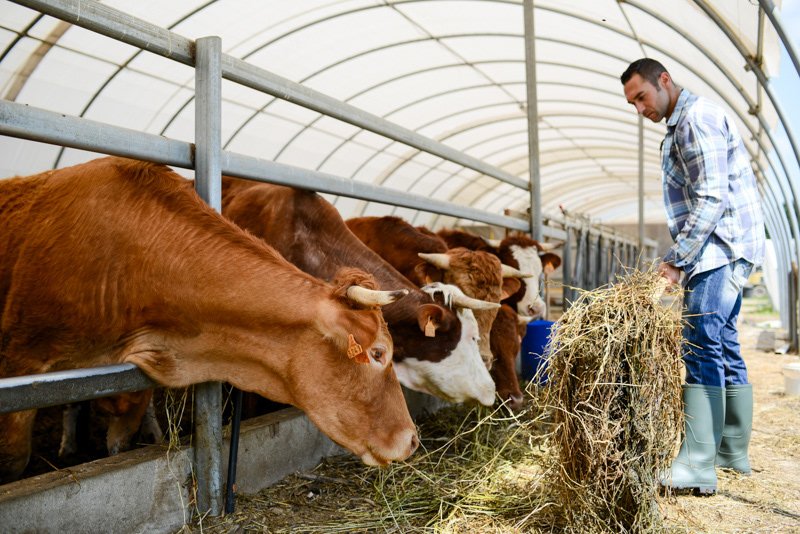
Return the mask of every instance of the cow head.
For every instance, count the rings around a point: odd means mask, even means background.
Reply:
[[[393,342],[378,306],[388,304],[405,295],[408,291],[382,292],[373,290],[376,285],[370,276],[356,269],[342,269],[334,282],[333,301],[322,307],[318,324],[320,332],[328,342],[330,351],[320,355],[319,364],[303,368],[302,379],[298,381],[303,399],[295,397],[310,419],[333,439],[359,456],[367,465],[385,465],[391,461],[404,459],[416,449],[418,441],[414,424],[410,417],[393,365]],[[334,310],[325,310],[330,304],[334,304]],[[339,306],[349,308],[341,313]],[[303,408],[307,401],[309,409]]]
[[[301,408],[319,429],[336,442],[356,454],[368,465],[382,465],[407,458],[418,446],[418,437],[393,366],[393,343],[379,307],[404,296],[406,291],[377,291],[372,276],[355,269],[343,269],[331,284],[326,284],[308,275],[297,272],[309,284],[322,289],[321,297],[311,302],[287,303],[280,322],[260,317],[239,317],[232,326],[218,327],[224,334],[224,351],[220,349],[219,332],[211,331],[172,343],[172,355],[144,353],[131,346],[134,353],[126,359],[162,383],[175,387],[177,382],[195,383],[207,380],[226,380],[240,389]],[[177,355],[202,352],[206,354],[202,361],[184,362]]]
[[[467,296],[480,300],[497,303],[518,291],[521,285],[519,280],[523,275],[517,270],[502,264],[496,256],[487,252],[469,250],[461,246],[449,250],[445,253],[419,253],[420,257],[443,272],[443,281],[447,284],[455,285]],[[491,369],[493,358],[490,345],[490,332],[497,313],[497,308],[474,310],[474,315],[478,324],[480,339],[479,343],[480,353],[487,369]]]
[[[546,305],[543,299],[544,276],[553,272],[561,263],[561,257],[546,251],[553,249],[552,245],[542,244],[524,235],[512,235],[503,240],[499,249],[499,255],[503,263],[516,267],[520,271],[529,276],[523,280],[523,284],[519,291],[503,302],[515,307],[520,315],[530,316],[534,319],[545,317]]]
[[[396,366],[397,376],[406,387],[442,398],[451,402],[462,402],[474,400],[488,406],[493,405],[495,386],[481,357],[479,346],[480,334],[473,310],[482,310],[497,309],[499,304],[479,300],[468,297],[457,287],[439,283],[435,283],[422,287],[423,291],[449,308],[454,307],[456,311],[456,319],[460,324],[461,335],[455,346],[444,358],[434,361],[421,354],[416,357],[412,354],[407,354]],[[435,337],[439,329],[451,330],[456,325],[448,324],[447,316],[440,313],[441,305],[430,305],[420,308],[418,315],[419,325],[429,337]]]

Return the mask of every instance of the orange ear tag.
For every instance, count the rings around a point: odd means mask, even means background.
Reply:
[[[362,346],[355,341],[353,334],[348,334],[348,343],[347,356],[351,359],[355,359],[356,362],[361,363],[368,363],[369,361],[368,357],[363,351]]]
[[[427,322],[425,326],[425,336],[428,337],[435,337],[436,327],[432,321],[431,317],[427,317]]]

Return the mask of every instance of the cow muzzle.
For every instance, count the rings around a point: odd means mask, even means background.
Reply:
[[[370,446],[367,451],[361,455],[361,459],[364,464],[371,466],[385,466],[394,461],[400,461],[404,460],[413,454],[419,446],[419,439],[415,430],[404,430],[397,435],[394,447],[379,451]]]

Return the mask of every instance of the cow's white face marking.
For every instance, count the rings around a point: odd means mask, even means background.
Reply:
[[[540,285],[543,274],[543,268],[537,247],[521,247],[517,245],[511,245],[511,251],[513,256],[517,261],[521,272],[532,275],[531,277],[522,279],[526,289],[524,295],[517,304],[517,311],[520,315],[531,316],[534,320],[544,317],[546,310],[546,305],[540,294]]]
[[[395,369],[398,378],[403,385],[411,389],[427,393],[451,402],[462,402],[475,400],[489,407],[494,403],[495,393],[495,385],[481,357],[478,345],[478,324],[471,309],[458,309],[457,315],[461,323],[461,337],[455,349],[446,357],[438,362],[423,361],[412,357],[407,357],[400,362],[395,362]]]

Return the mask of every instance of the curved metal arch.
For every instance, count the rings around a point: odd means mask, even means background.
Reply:
[[[419,39],[408,41],[402,41],[359,53],[328,65],[304,78],[301,83],[306,81],[333,67],[373,52],[411,43],[433,40],[466,37],[506,35],[506,34],[489,33],[485,34],[452,34],[434,39]],[[495,87],[499,88],[526,83],[522,81],[516,82],[492,83],[458,87],[425,96],[383,114],[381,118],[388,118],[393,114],[431,99],[472,89]],[[453,63],[411,71],[395,77],[387,79],[364,89],[348,97],[344,102],[348,102],[371,91],[402,79],[429,72],[450,68],[462,68],[468,65],[464,63]],[[245,120],[233,131],[223,146],[227,147],[244,128],[257,116],[265,111],[276,99],[272,99]],[[277,158],[298,138],[311,128],[323,117],[321,116],[308,123],[288,140],[275,156]],[[579,84],[541,82],[547,84],[570,86],[583,89],[589,89],[609,94],[614,94],[596,87]],[[334,156],[338,150],[360,132],[356,132],[330,151],[322,161],[324,163]],[[522,62],[517,60],[503,60],[472,61],[471,65],[477,65]],[[538,62],[542,63],[580,69],[582,68],[577,66],[554,62]],[[510,100],[508,104],[515,103],[522,105],[515,100]],[[558,41],[567,46],[573,43]],[[417,130],[425,126],[417,126]],[[191,98],[184,106],[191,102]],[[318,165],[317,170],[322,167]],[[603,52],[593,50],[598,53]]]
[[[603,206],[606,211],[608,211],[607,207],[627,205],[631,206],[632,210],[636,211],[636,205],[631,204],[629,200],[620,198],[616,195],[610,193],[608,194],[604,194],[592,195],[592,198],[580,205],[581,211],[597,213],[597,206]],[[576,198],[587,198],[585,195]],[[603,219],[599,215],[596,219]]]
[[[38,13],[29,24],[22,29],[3,51],[0,55],[0,64],[5,58],[22,39],[29,36],[29,32],[46,16],[44,14]]]
[[[242,57],[246,58],[269,45],[284,37],[302,29],[309,27],[320,22],[313,22],[306,25],[296,28],[291,31],[281,35],[272,40],[251,52]],[[334,65],[340,64],[346,61],[350,60],[350,57],[345,59],[330,65],[326,66],[325,68],[304,78],[304,80],[307,80],[325,70],[326,70]],[[330,20],[328,19],[350,14],[357,11],[361,11],[364,9],[356,9],[358,10],[353,10],[336,14],[334,17],[328,17],[320,20]],[[572,46],[576,46],[581,48],[590,49],[592,48],[587,47],[573,43],[551,39],[551,41],[558,42],[565,45]],[[244,125],[253,118],[250,118],[234,132],[226,143],[225,146],[232,141]],[[296,134],[287,142],[281,150],[278,155],[299,135],[308,128],[308,126]],[[605,51],[595,49],[591,49],[595,52],[599,54],[604,55],[611,57],[619,58],[610,54]],[[378,49],[378,48],[367,51],[364,51],[356,55],[351,57],[357,57],[362,55],[366,53],[371,53]],[[514,37],[514,34],[504,34],[495,33],[491,34],[486,35],[506,36]],[[568,65],[564,64],[563,66],[565,66],[582,70],[588,70],[584,67],[579,67],[572,65]],[[460,34],[460,36],[473,38],[477,36],[477,34]],[[380,49],[384,49],[393,46],[398,46],[398,43],[392,43],[384,47],[379,47]],[[442,36],[438,36],[434,39],[440,40],[453,37]],[[499,85],[495,83],[491,85],[502,87],[502,85],[508,85],[506,84],[501,84]],[[332,156],[333,151],[325,158],[327,159]],[[269,106],[270,102],[265,105],[262,110]],[[608,77],[607,73],[597,72]],[[317,119],[309,124],[313,124]],[[516,36],[519,37],[518,33]]]
[[[394,142],[389,141],[382,150],[377,150],[360,164],[351,175],[351,180],[356,175],[367,165],[376,158],[383,154],[389,147],[394,146]],[[573,84],[546,82],[540,82],[540,84],[548,84],[573,87],[609,93],[598,88],[579,84]],[[328,157],[329,157],[342,146],[353,139],[360,132],[356,132],[346,139],[337,147],[332,150]],[[433,95],[429,95],[412,103],[419,103],[431,98],[435,98],[444,94],[448,94],[448,92],[442,92]],[[488,87],[488,85],[483,85],[479,86],[472,86],[459,89],[459,91],[473,89],[479,87]],[[620,132],[620,130],[616,130],[600,127],[593,127],[593,129],[605,130]],[[383,116],[386,117],[408,106],[408,104]],[[360,204],[360,212],[362,214],[367,205],[362,202]],[[419,151],[407,156],[407,158],[413,158]],[[576,128],[574,125],[568,128]],[[525,82],[518,82],[521,84]]]
[[[94,103],[100,96],[104,89],[122,72],[128,67],[128,65],[142,54],[145,50],[139,49],[126,61],[117,68],[100,86],[85,105],[78,116],[83,117],[91,108]],[[205,3],[190,11],[166,28],[170,30],[218,1],[219,0],[207,0]],[[53,164],[53,168],[57,168],[65,151],[65,147],[61,147]]]
[[[569,17],[578,18],[582,18],[580,17],[576,17],[576,14],[567,12],[565,11],[555,10],[553,11],[559,12],[564,15]],[[616,29],[603,25],[599,25],[607,29],[614,30]],[[595,22],[584,18],[583,20],[587,22]],[[506,3],[510,3],[508,2],[503,2]],[[331,17],[327,17],[325,18],[329,18]],[[624,32],[623,35],[625,35]]]
[[[502,117],[493,117],[487,120],[481,121],[477,121],[468,127],[451,132],[448,135],[435,138],[440,141],[443,141],[454,135],[457,135],[466,131],[489,124],[493,124],[507,120],[519,120],[518,116],[504,116]],[[377,183],[384,183],[388,178],[396,173],[398,169],[411,160],[420,151],[412,151],[412,155],[396,160],[393,165],[387,169]],[[575,116],[575,114],[567,114],[561,113],[547,114],[539,114],[544,118],[555,116]],[[426,174],[437,168],[438,164],[429,168]],[[559,128],[553,127],[556,131]],[[484,141],[478,141],[479,144]]]
[[[444,135],[438,136],[435,139],[441,143],[452,137],[481,127],[493,125],[502,122],[517,120],[524,120],[525,116],[513,115],[504,115],[497,117],[491,117],[483,120],[473,121],[473,123],[451,131]],[[417,149],[412,149],[410,154],[403,158],[397,160],[385,170],[381,177],[373,183],[383,184],[391,176],[395,174],[397,170],[413,159],[413,157],[421,152]],[[571,113],[544,113],[539,115],[542,120],[554,117],[584,117],[584,115]],[[621,121],[604,117],[598,117],[596,116],[592,118],[606,120],[612,123],[620,123]],[[558,127],[551,126],[550,128],[557,131]],[[435,166],[428,170],[436,168]]]
[[[319,74],[329,69],[359,57],[379,51],[398,46],[403,46],[411,43],[427,41],[435,41],[440,42],[448,39],[461,38],[489,37],[493,36],[500,37],[523,38],[521,34],[493,32],[486,33],[454,34],[442,36],[432,36],[428,38],[424,38],[402,41],[363,51],[328,65],[324,68],[313,73],[305,77],[301,82],[306,81]],[[287,32],[278,36],[254,49],[250,52],[242,56],[244,60],[282,39],[297,32],[338,17],[347,16],[357,12],[386,7],[384,4],[378,6],[369,6],[341,12],[334,15],[313,21],[301,26],[294,28]],[[590,50],[596,53],[624,61],[623,59],[610,53],[580,44],[549,38],[543,38],[543,40],[583,49]],[[564,64],[563,66],[575,68],[582,70],[591,70],[584,67],[579,67]],[[465,66],[473,65],[476,63],[471,63],[463,62],[458,65]],[[609,76],[608,74],[601,71],[594,71],[602,76]],[[393,4],[389,4],[388,7],[394,8],[394,4],[410,2],[396,2]],[[250,122],[254,117],[250,117],[246,122]],[[494,84],[495,85],[502,88],[502,84]],[[483,73],[481,73],[486,78],[491,79]],[[485,0],[475,0],[478,1],[487,1]],[[454,51],[447,49],[452,53]],[[350,97],[347,101],[354,97]]]
[[[479,127],[488,124],[493,124],[505,120],[516,118],[516,115],[507,115],[499,117],[492,117],[483,121],[474,121],[473,124],[458,130],[450,135],[456,135],[468,131],[473,128]],[[379,183],[384,183],[387,178],[397,172],[400,167],[411,160],[420,151],[416,151],[412,156],[397,161],[398,165],[392,169],[391,174],[385,174]],[[429,173],[438,168],[440,163],[431,167],[424,173],[418,176],[411,184],[412,188]],[[483,139],[478,142],[464,149],[466,151],[487,141]],[[560,116],[563,114],[556,114],[544,113],[539,115],[542,117]],[[422,128],[435,123],[439,118],[422,126]],[[443,141],[447,139],[449,135],[436,138]],[[556,127],[551,127],[555,132],[560,129]],[[582,148],[577,146],[572,148],[579,150]],[[470,110],[475,109],[479,108],[470,108]],[[506,102],[502,105],[508,105]],[[568,137],[564,136],[565,140]],[[525,117],[519,117],[520,119]]]

